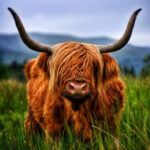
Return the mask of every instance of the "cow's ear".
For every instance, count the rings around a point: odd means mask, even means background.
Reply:
[[[31,69],[36,60],[37,59],[32,59],[30,60],[25,64],[24,71],[26,77],[28,80],[31,76]]]
[[[111,56],[107,54],[103,54],[102,56],[104,65],[103,68],[103,81],[106,81],[119,76],[119,71],[120,73],[118,65],[115,59],[111,57]]]
[[[44,71],[47,71],[48,66],[46,65],[48,65],[47,60],[48,62],[49,55],[45,53],[40,53],[39,57],[38,55],[37,63],[38,67]]]

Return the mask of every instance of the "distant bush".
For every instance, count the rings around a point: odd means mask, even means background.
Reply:
[[[26,78],[24,78],[23,70],[24,64],[19,64],[15,61],[13,62],[11,63],[13,64],[8,65],[4,64],[0,64],[0,80],[5,79],[13,78],[18,80],[22,81]]]
[[[140,75],[143,77],[150,76],[150,55],[147,56],[143,59],[145,60],[143,60],[145,65],[144,66],[141,71]]]
[[[120,66],[121,70],[121,73],[125,76],[129,76],[136,77],[136,75],[135,70],[133,66],[131,67],[129,67],[125,65],[124,66]]]
[[[10,67],[3,64],[0,64],[0,79],[8,79],[9,76],[9,72],[8,72],[10,68],[8,68]]]

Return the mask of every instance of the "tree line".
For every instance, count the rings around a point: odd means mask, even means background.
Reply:
[[[24,81],[25,79],[23,71],[24,66],[26,62],[25,62],[22,64],[20,64],[15,61],[14,61],[9,65],[8,65],[0,63],[0,79],[6,79],[13,78],[17,79],[21,81]],[[143,77],[150,76],[150,55],[148,55],[144,58],[143,63],[144,61],[144,65],[139,75],[138,76]],[[122,75],[135,77],[137,76],[135,71],[135,68],[133,66],[129,68],[129,67],[125,65],[126,66],[121,67],[120,65]]]

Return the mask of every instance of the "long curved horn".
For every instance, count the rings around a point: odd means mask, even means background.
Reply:
[[[11,13],[15,21],[17,29],[18,29],[20,36],[23,41],[30,49],[40,52],[45,52],[51,55],[52,53],[51,47],[48,45],[39,43],[31,39],[27,33],[21,21],[21,20],[17,14],[12,8],[8,8],[8,9]]]
[[[100,53],[104,53],[113,52],[118,50],[125,46],[128,42],[131,36],[135,22],[136,18],[138,14],[142,9],[140,9],[142,8],[138,9],[132,14],[130,18],[126,29],[123,35],[119,40],[114,43],[107,45],[97,45],[97,46],[99,49]]]

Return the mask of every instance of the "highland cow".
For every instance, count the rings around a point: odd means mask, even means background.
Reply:
[[[126,45],[130,38],[135,22],[137,15],[141,9],[136,10],[132,15],[124,34],[117,42],[109,45],[97,45],[85,43],[71,42],[60,43],[54,46],[50,46],[45,44],[41,44],[31,39],[26,32],[20,19],[13,9],[9,8],[10,11],[13,16],[20,35],[24,43],[30,48],[36,51],[41,52],[38,57],[29,61],[25,67],[25,74],[28,82],[27,83],[28,100],[29,110],[25,124],[27,131],[36,131],[43,130],[46,135],[54,135],[61,132],[64,128],[65,122],[69,125],[72,124],[77,135],[81,134],[84,139],[88,140],[92,138],[92,125],[96,119],[100,128],[105,128],[104,122],[107,121],[108,127],[112,133],[115,129],[120,115],[124,107],[125,102],[124,95],[124,84],[119,75],[119,68],[117,63],[113,57],[105,53],[117,51]]]

